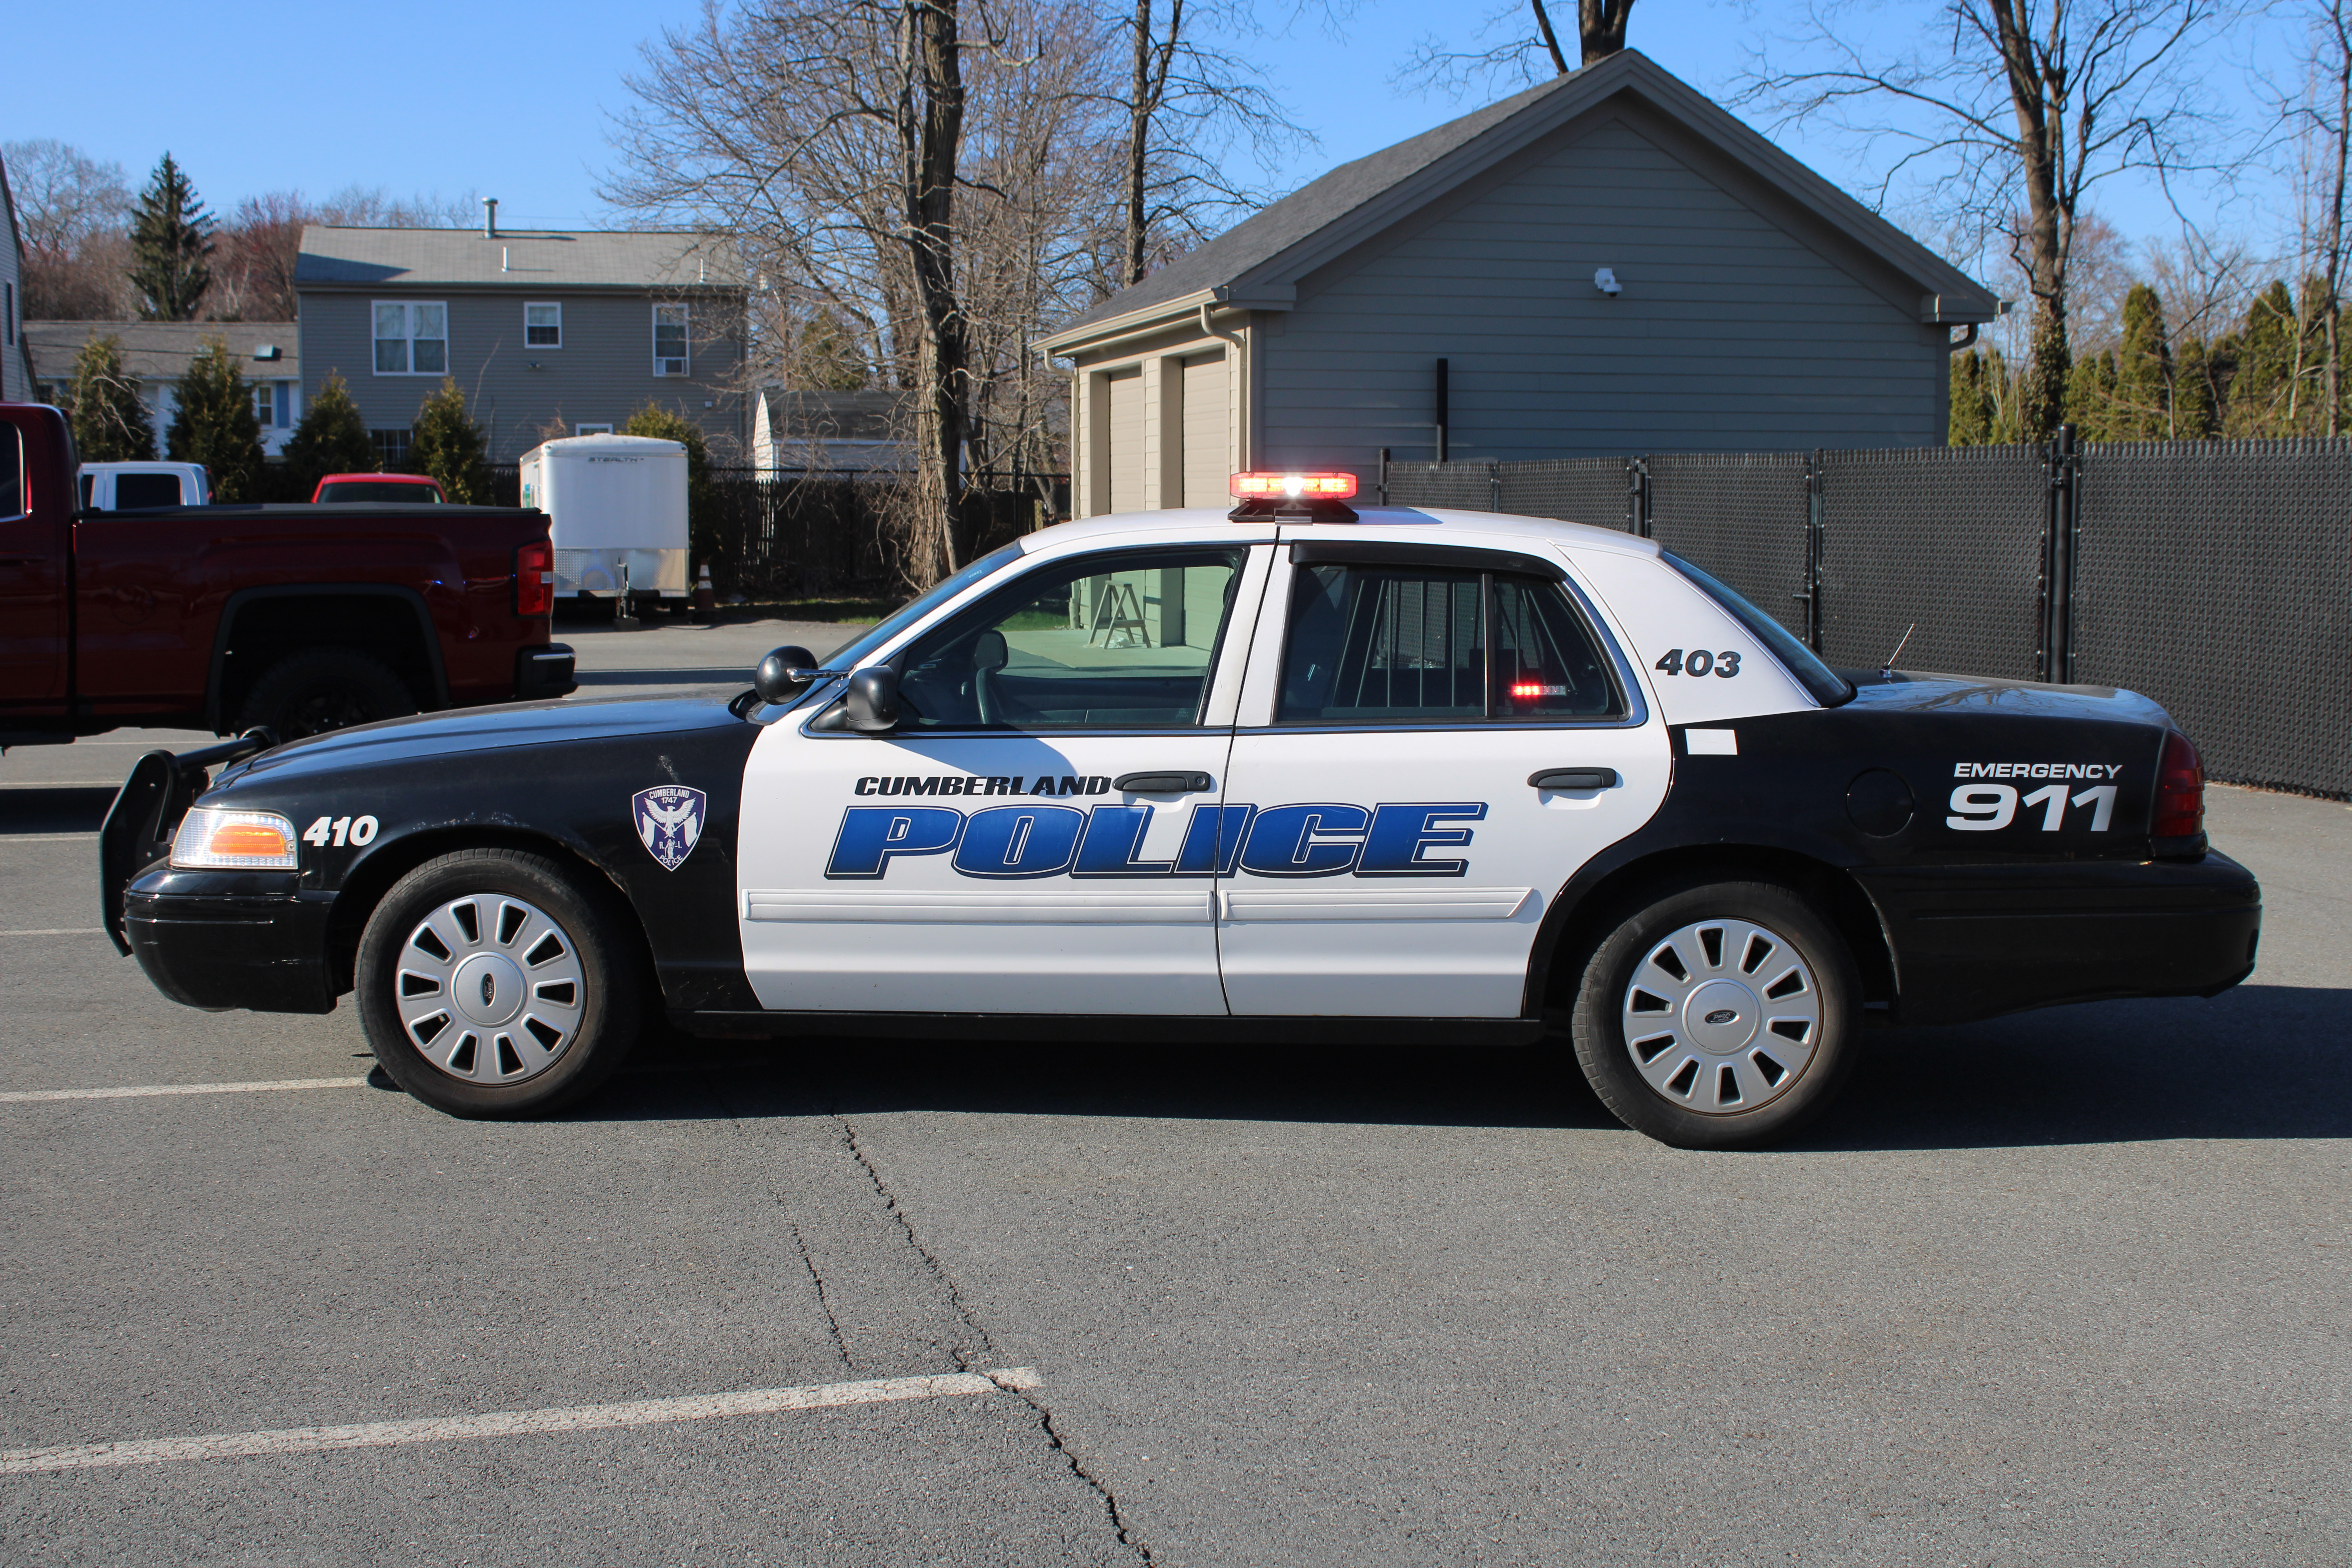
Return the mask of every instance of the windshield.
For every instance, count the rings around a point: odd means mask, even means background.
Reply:
[[[320,503],[432,504],[442,502],[443,498],[436,486],[378,480],[337,482],[322,485],[317,499]]]
[[[877,651],[914,623],[968,587],[1019,560],[1024,552],[1016,542],[974,561],[888,616],[853,642],[825,658],[826,668],[847,671],[860,667]]]
[[[1741,595],[1696,566],[1670,552],[1662,552],[1662,558],[1691,580],[1771,650],[1775,657],[1822,707],[1834,707],[1852,700],[1856,689],[1822,662],[1811,649]]]

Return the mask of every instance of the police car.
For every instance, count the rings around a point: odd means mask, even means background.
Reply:
[[[1234,509],[1117,515],[1050,528],[973,562],[826,660],[779,648],[743,693],[547,702],[374,723],[275,747],[265,734],[135,767],[101,835],[107,927],[164,993],[194,1007],[325,1013],[352,991],[381,1066],[414,1096],[460,1116],[544,1112],[603,1083],[660,1014],[691,1033],[1570,1047],[1604,1103],[1631,1127],[1677,1145],[1727,1148],[1780,1134],[1828,1103],[1853,1068],[1868,1023],[1955,1023],[2063,1002],[2220,993],[2252,971],[2261,910],[2254,878],[2205,844],[2200,758],[2158,705],[2129,692],[1913,673],[1838,674],[1738,595],[1647,540],[1548,520],[1353,505],[1346,475],[1237,475]]]

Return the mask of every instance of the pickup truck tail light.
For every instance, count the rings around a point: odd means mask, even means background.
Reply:
[[[555,581],[553,549],[551,542],[540,541],[524,544],[518,550],[516,559],[516,611],[519,616],[532,616],[551,615]]]
[[[2175,730],[2168,733],[2158,768],[2151,834],[2158,839],[2182,839],[2203,834],[2204,774],[2199,752],[2185,735]]]

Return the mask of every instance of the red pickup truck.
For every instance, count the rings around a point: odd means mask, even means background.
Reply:
[[[550,640],[554,572],[548,518],[535,510],[436,505],[275,505],[78,510],[75,451],[65,416],[47,405],[0,403],[0,747],[55,742],[128,725],[199,727],[223,734],[265,724],[281,740],[421,710],[560,696],[574,689],[572,650]]]

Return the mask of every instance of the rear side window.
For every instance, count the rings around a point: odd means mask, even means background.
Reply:
[[[122,473],[115,475],[115,508],[121,510],[156,507],[175,507],[184,504],[181,477],[175,474]]]
[[[1513,721],[1592,721],[1622,717],[1624,701],[1592,632],[1556,583],[1515,574],[1438,568],[1324,563],[1300,566],[1295,573],[1277,722],[1378,722]]]
[[[1662,552],[1662,558],[1700,588],[1769,649],[1790,674],[1823,707],[1839,706],[1855,696],[1855,688],[1823,663],[1810,648],[1744,597],[1697,567],[1670,552]]]

